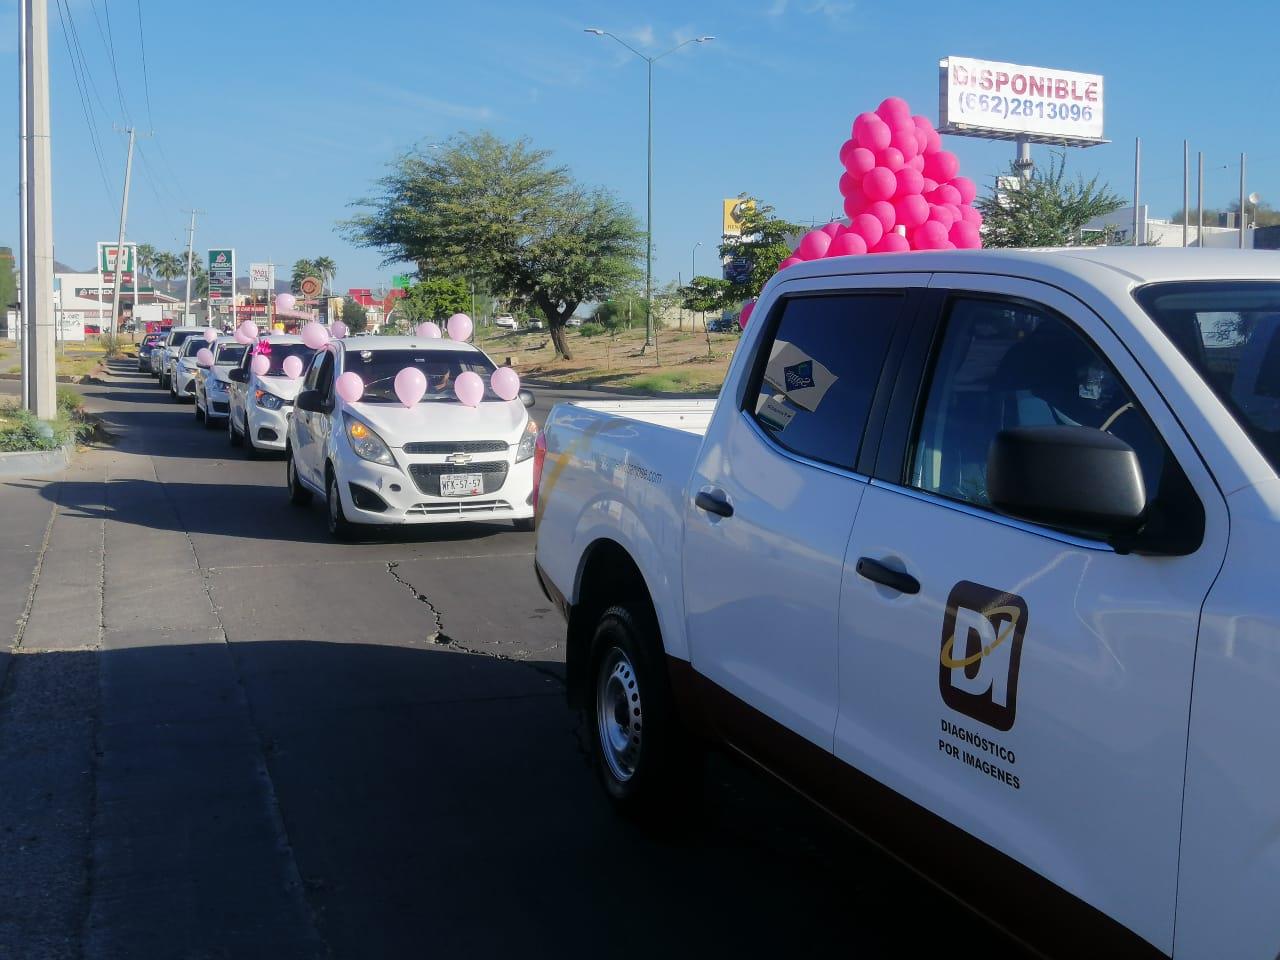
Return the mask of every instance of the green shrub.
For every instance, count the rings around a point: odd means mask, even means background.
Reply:
[[[56,407],[63,416],[69,416],[82,410],[83,406],[83,398],[73,390],[65,386],[61,386],[56,388]]]
[[[579,329],[579,335],[586,338],[596,337],[607,333],[606,329],[603,325],[593,322],[589,322],[583,324]]]
[[[74,442],[87,432],[88,425],[78,421],[62,420],[49,423],[37,419],[29,410],[17,410],[10,416],[10,425],[0,428],[0,451],[10,452],[19,451],[44,451],[57,449],[67,443]]]

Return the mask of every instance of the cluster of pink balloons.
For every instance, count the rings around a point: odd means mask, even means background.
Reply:
[[[940,136],[925,116],[912,116],[906,100],[890,96],[873,112],[860,114],[854,121],[851,138],[841,146],[839,154],[844,170],[839,183],[849,224],[831,223],[805,234],[793,254],[779,265],[782,270],[796,263],[828,257],[917,250],[975,249],[981,247],[981,214],[972,206],[977,190],[974,182],[960,175],[956,155],[942,149]]]
[[[427,387],[426,377],[418,367],[405,367],[398,372],[394,380],[393,389],[401,404],[407,408],[413,408],[425,395]],[[454,379],[453,388],[458,400],[466,406],[475,408],[482,402],[485,392],[484,380],[474,371],[464,371]],[[490,387],[499,398],[505,401],[516,400],[520,391],[520,380],[518,375],[511,367],[500,367],[490,375]],[[339,395],[350,404],[358,401],[363,394],[364,385],[360,378],[351,371],[337,377],[336,388]]]

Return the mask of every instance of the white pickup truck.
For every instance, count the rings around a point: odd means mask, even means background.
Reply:
[[[536,453],[538,579],[567,618],[570,701],[586,712],[603,785],[620,807],[667,813],[696,794],[701,747],[716,743],[748,757],[901,858],[1038,952],[1073,957],[1277,958],[1280,947],[1280,591],[1274,582],[1280,534],[1280,254],[1268,252],[1082,248],[1058,251],[921,253],[824,260],[790,267],[766,286],[716,402],[626,401],[557,405]]]

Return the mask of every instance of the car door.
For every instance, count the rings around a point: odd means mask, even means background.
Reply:
[[[315,436],[312,427],[312,413],[298,408],[296,404],[289,421],[290,451],[298,474],[311,482],[314,476]],[[303,379],[300,392],[310,391],[315,389],[321,366],[327,351],[314,354]]]
[[[938,323],[929,341],[918,340],[920,363],[901,372],[870,483],[849,543],[840,619],[840,711],[835,740],[836,757],[878,782],[915,803],[901,805],[913,852],[970,902],[1013,928],[1104,953],[1103,944],[1171,952],[1182,794],[1194,652],[1200,608],[1226,549],[1225,505],[1187,438],[1149,380],[1098,316],[1063,291],[1018,279],[939,276],[934,281]],[[1141,465],[1153,529],[1161,526],[1183,555],[1125,554],[1083,533],[1009,519],[991,508],[985,487],[988,450],[998,431],[1011,427],[1056,425],[1100,428],[1134,447]]]
[[[687,632],[694,669],[730,695],[716,719],[723,736],[751,752],[766,748],[749,731],[758,728],[757,718],[738,709],[744,705],[830,753],[837,709],[837,612],[844,554],[850,530],[868,479],[860,470],[864,431],[879,393],[888,394],[881,374],[914,300],[908,288],[926,283],[924,274],[875,279],[849,278],[847,289],[823,290],[818,282],[793,282],[761,321],[766,327],[754,350],[750,375],[737,396],[722,394],[712,429],[690,482],[685,523],[684,574]],[[763,761],[784,766],[790,758],[784,751]]]
[[[332,414],[318,411],[300,411],[295,407],[292,417],[296,419],[301,413],[306,418],[304,422],[307,435],[305,460],[308,480],[319,488],[323,488],[325,462]],[[325,404],[332,404],[334,397],[335,353],[327,349],[319,352],[313,361],[312,370],[316,373],[312,389],[316,390]]]
[[[245,406],[248,387],[248,381],[251,375],[250,366],[253,356],[253,347],[247,347],[237,367],[242,373],[244,382],[229,378],[228,388],[229,398],[229,418],[231,423],[243,424],[245,419]]]

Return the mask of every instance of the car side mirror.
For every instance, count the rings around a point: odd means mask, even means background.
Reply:
[[[328,413],[332,411],[332,404],[327,402],[320,390],[302,390],[297,396],[294,403],[295,409],[309,412]]]
[[[1144,522],[1147,512],[1147,495],[1137,455],[1127,443],[1098,429],[1072,426],[1016,427],[1000,431],[990,448],[987,465],[987,488],[990,502],[1003,513],[1022,520],[1087,532],[1116,545],[1131,541]]]
[[[519,391],[519,398],[525,408],[530,408],[534,407],[536,401],[534,395],[531,391],[523,389]]]
[[[238,383],[247,383],[248,377],[246,370],[243,368],[237,367],[230,370],[228,374],[229,379]]]

